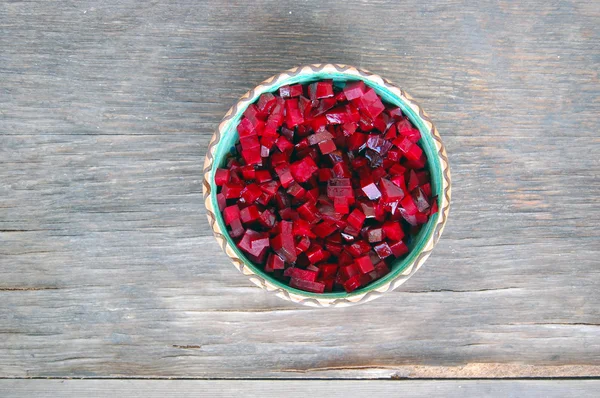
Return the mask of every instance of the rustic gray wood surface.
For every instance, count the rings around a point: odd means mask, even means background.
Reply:
[[[600,376],[600,144],[598,119],[600,112],[600,1],[407,1],[277,1],[227,2],[109,0],[111,1],[0,2],[0,377],[401,378]],[[317,62],[339,62],[365,68],[391,79],[419,100],[437,124],[447,147],[453,175],[453,201],[446,231],[424,268],[400,289],[366,305],[345,309],[322,310],[299,307],[266,294],[239,274],[220,250],[208,227],[201,193],[202,165],[208,141],[221,118],[237,98],[264,79],[291,66]]]
[[[481,380],[442,380],[378,381],[341,381],[335,380],[305,381],[278,381],[266,382],[258,380],[93,380],[0,380],[0,388],[3,398],[19,398],[23,397],[50,398],[64,397],[69,398],[119,397],[148,398],[181,397],[208,397],[212,398],[245,396],[260,397],[268,397],[305,398],[307,387],[315,396],[333,398],[387,396],[408,398],[425,396],[442,397],[462,397],[466,396],[481,397],[574,398],[597,397],[597,392],[600,388],[600,380],[559,380],[555,381],[541,380],[505,380],[501,381]]]

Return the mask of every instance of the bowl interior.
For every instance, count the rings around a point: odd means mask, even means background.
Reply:
[[[263,92],[276,92],[281,85],[300,83],[304,84],[321,79],[333,79],[334,83],[340,83],[350,80],[362,80],[376,91],[382,98],[386,102],[400,107],[403,112],[420,131],[422,136],[419,143],[427,155],[427,167],[431,175],[432,194],[437,196],[438,206],[441,210],[442,184],[442,171],[440,161],[434,141],[426,124],[403,99],[394,94],[385,87],[355,75],[351,75],[340,72],[321,72],[303,73],[279,80],[274,84],[261,90],[255,89],[253,97],[248,99],[244,106],[238,106],[237,111],[224,128],[220,140],[215,149],[214,158],[214,165],[209,172],[208,178],[211,188],[210,199],[214,208],[218,209],[216,197],[217,188],[214,182],[214,176],[217,167],[222,167],[231,151],[239,139],[236,128],[247,105],[253,103]],[[349,293],[343,292],[318,294],[295,289],[273,278],[251,262],[237,246],[228,234],[221,213],[217,210],[214,215],[229,245],[251,270],[273,284],[293,293],[309,297],[345,298],[375,289],[393,279],[415,260],[431,237],[438,219],[440,212],[431,217],[418,234],[408,246],[410,251],[406,257],[396,260],[391,266],[390,273],[382,278],[366,286]]]

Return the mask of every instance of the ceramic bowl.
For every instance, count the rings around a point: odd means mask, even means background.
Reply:
[[[441,235],[448,216],[451,190],[450,174],[447,156],[443,143],[432,121],[417,103],[404,91],[386,79],[367,71],[350,66],[335,64],[316,64],[291,69],[268,79],[247,93],[227,112],[210,141],[205,160],[204,171],[203,192],[209,222],[219,245],[230,258],[237,269],[249,278],[253,283],[285,300],[316,307],[341,307],[370,301],[398,287],[414,274],[425,262]],[[280,86],[298,83],[305,83],[321,79],[346,80],[362,80],[376,91],[384,100],[401,108],[403,112],[421,132],[422,137],[419,143],[428,157],[427,166],[431,174],[432,194],[437,196],[439,211],[425,225],[409,247],[410,251],[408,255],[392,264],[390,273],[382,278],[350,293],[342,292],[317,294],[294,289],[268,275],[246,258],[229,236],[217,204],[217,189],[214,178],[216,168],[224,165],[227,155],[238,140],[237,125],[248,105],[254,103],[260,95],[266,92],[276,92]]]

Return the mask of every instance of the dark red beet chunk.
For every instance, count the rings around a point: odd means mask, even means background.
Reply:
[[[325,80],[304,85],[296,84],[283,86],[275,93],[266,93],[246,109],[237,129],[241,140],[225,165],[215,171],[218,204],[228,233],[248,258],[266,272],[294,288],[315,293],[345,290],[351,292],[387,275],[394,261],[405,256],[421,227],[438,211],[437,198],[433,197],[429,173],[425,167],[427,159],[419,143],[421,134],[398,107],[385,104],[373,89],[361,81],[348,82],[344,85]]]

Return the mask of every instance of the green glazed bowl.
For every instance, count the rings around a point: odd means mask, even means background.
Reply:
[[[203,190],[208,219],[218,243],[231,259],[236,268],[258,286],[274,293],[283,299],[315,307],[341,307],[366,302],[376,298],[402,284],[416,272],[428,257],[440,237],[448,216],[451,191],[450,173],[446,151],[436,128],[421,107],[405,92],[386,79],[367,71],[350,66],[335,64],[316,64],[294,68],[268,79],[243,96],[225,115],[209,144],[205,160]],[[238,140],[237,126],[244,111],[264,93],[277,91],[280,86],[298,83],[305,83],[322,79],[331,79],[335,81],[362,80],[371,87],[387,102],[399,106],[421,133],[422,137],[419,143],[426,153],[432,181],[432,193],[437,196],[439,210],[425,225],[409,247],[410,251],[408,255],[392,264],[390,273],[382,278],[364,287],[349,293],[342,292],[317,294],[292,288],[273,278],[249,261],[237,247],[228,234],[218,206],[216,197],[217,189],[214,179],[216,168],[224,165],[228,154]]]

